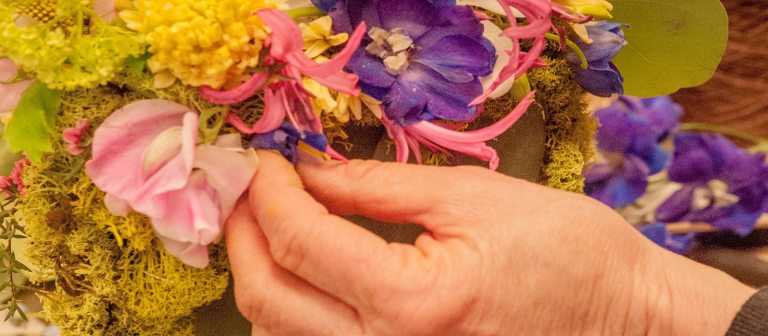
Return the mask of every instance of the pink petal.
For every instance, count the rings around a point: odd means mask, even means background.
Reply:
[[[217,192],[220,212],[220,224],[224,222],[231,212],[236,202],[249,185],[258,165],[258,158],[253,150],[242,150],[239,135],[235,135],[237,142],[234,146],[222,147],[211,145],[201,145],[196,150],[194,167],[205,172],[207,183]]]
[[[301,32],[297,24],[285,14],[275,9],[262,9],[256,13],[272,31],[270,38],[270,54],[277,59],[287,63],[291,66],[297,68],[304,74],[313,78],[331,76],[341,71],[358,47],[367,30],[365,23],[361,23],[349,38],[344,48],[330,60],[322,63],[317,63],[306,56],[303,51],[303,40]]]
[[[115,196],[111,194],[106,194],[105,199],[104,197],[105,204],[108,210],[113,214],[117,216],[127,216],[130,212],[132,210],[129,203],[124,200],[120,199]]]
[[[21,99],[22,95],[26,90],[35,80],[25,80],[9,84],[0,84],[0,113],[13,112],[16,108]]]
[[[95,0],[93,3],[93,11],[107,23],[111,23],[118,16],[117,11],[115,7],[115,0]]]
[[[203,86],[199,88],[199,90],[201,97],[215,104],[227,105],[239,103],[255,95],[258,91],[262,89],[269,79],[269,74],[264,72],[257,72],[247,81],[234,89],[226,91],[221,91],[208,86]]]
[[[18,74],[18,68],[12,60],[5,58],[2,59],[0,59],[0,82],[7,82],[12,80],[16,78]]]
[[[160,236],[160,238],[163,243],[165,248],[170,254],[175,256],[188,265],[198,268],[206,268],[209,262],[208,250],[206,245],[184,242],[175,241],[165,237]]]
[[[97,187],[106,192],[133,204],[139,196],[146,198],[157,192],[152,188],[162,186],[164,190],[178,189],[186,185],[191,167],[191,161],[197,134],[197,125],[192,125],[187,121],[186,133],[195,139],[186,139],[188,143],[185,149],[189,154],[181,155],[161,169],[169,169],[161,176],[163,180],[156,179],[149,184],[143,175],[143,157],[147,147],[157,136],[168,128],[184,125],[185,114],[190,112],[189,108],[169,101],[161,100],[143,100],[126,106],[110,115],[94,133],[93,142],[92,159],[85,164],[87,172]]]
[[[157,195],[151,204],[146,204],[144,210],[134,209],[149,216],[152,220],[153,227],[159,236],[179,242],[207,245],[219,239],[222,232],[222,224],[218,198],[216,192],[206,181],[205,173],[201,171],[195,171],[190,177],[187,185],[180,189]]]
[[[274,130],[280,127],[286,118],[287,109],[283,104],[276,91],[272,89],[268,88],[264,90],[264,96],[265,106],[262,117],[252,126],[247,126],[239,117],[234,114],[229,114],[227,120],[231,125],[244,134],[266,133]]]

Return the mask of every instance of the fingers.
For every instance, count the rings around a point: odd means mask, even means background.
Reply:
[[[347,163],[314,161],[303,155],[297,169],[309,192],[318,200],[335,213],[346,215],[361,215],[392,223],[412,223],[421,225],[433,233],[440,235],[449,231],[448,226],[465,225],[468,219],[461,212],[467,208],[473,198],[483,197],[489,187],[497,188],[499,183],[484,183],[498,178],[486,169],[465,167],[457,168],[436,167],[354,160]]]
[[[226,223],[226,241],[229,259],[234,279],[236,296],[238,307],[245,317],[254,324],[253,335],[337,335],[360,334],[361,326],[356,313],[352,308],[339,300],[316,288],[277,265],[272,260],[267,242],[251,213],[246,200],[241,200]]]
[[[278,155],[270,152],[260,151],[261,164],[250,189],[250,200],[251,208],[268,241],[273,258],[277,263],[323,290],[356,307],[369,300],[372,293],[380,292],[397,281],[391,274],[396,273],[404,274],[402,262],[419,258],[423,255],[411,246],[389,245],[382,239],[350,222],[331,214],[304,190],[301,181],[290,163]]]

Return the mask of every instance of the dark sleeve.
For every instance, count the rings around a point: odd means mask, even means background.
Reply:
[[[732,322],[726,336],[768,336],[768,287],[763,287],[756,292],[742,307]]]

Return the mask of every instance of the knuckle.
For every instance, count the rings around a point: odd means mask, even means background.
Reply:
[[[304,243],[306,239],[311,239],[311,232],[306,233],[300,232],[294,229],[289,229],[291,225],[283,225],[284,230],[282,234],[274,238],[270,243],[270,251],[274,259],[278,264],[287,269],[293,271],[299,270],[306,259],[307,255],[307,245]]]
[[[266,298],[263,291],[259,290],[255,285],[255,282],[247,282],[245,283],[236,283],[234,288],[236,305],[241,314],[247,318],[252,323],[256,324],[264,319],[266,307]]]

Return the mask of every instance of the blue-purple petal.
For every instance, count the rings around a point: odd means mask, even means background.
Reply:
[[[585,70],[580,67],[575,67],[575,79],[578,84],[588,92],[594,95],[604,97],[608,97],[615,93],[623,94],[623,77],[613,63],[609,63],[607,67],[602,68],[593,66],[590,64],[589,68]]]
[[[411,62],[416,62],[426,66],[439,73],[447,80],[453,82],[464,83],[472,81],[478,76],[484,76],[489,75],[495,63],[495,52],[491,53],[481,41],[462,35],[451,35],[443,38],[437,43],[431,47],[419,50],[412,55]]]
[[[389,73],[380,59],[372,55],[363,49],[358,49],[347,64],[346,69],[358,75],[361,82],[367,85],[383,88],[389,87],[395,82],[396,77]]]
[[[273,131],[262,134],[257,134],[253,136],[250,143],[251,147],[258,149],[266,149],[277,150],[287,159],[295,164],[298,158],[298,142],[301,141],[318,150],[323,152],[327,149],[328,143],[326,137],[322,134],[307,131],[303,132],[299,132],[294,126],[289,123],[284,123],[281,127]]]
[[[379,0],[377,6],[378,14],[380,19],[381,27],[388,31],[395,29],[402,29],[411,39],[415,40],[431,29],[437,19],[437,10],[434,4],[423,0],[418,1],[410,0]]]

